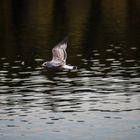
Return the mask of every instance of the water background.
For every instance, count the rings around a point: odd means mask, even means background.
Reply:
[[[140,2],[136,0],[131,1],[127,0],[103,0],[105,1],[93,0],[39,0],[34,1],[32,0],[11,0],[7,1],[1,0],[0,5],[0,139],[5,140],[71,140],[139,140],[140,136],[140,39]],[[68,54],[67,64],[76,65],[79,69],[70,71],[66,70],[54,71],[44,70],[40,65],[45,61],[51,59],[52,53],[51,51],[53,47],[67,35],[69,38],[67,50]]]

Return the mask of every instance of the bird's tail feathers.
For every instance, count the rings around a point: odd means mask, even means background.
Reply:
[[[67,65],[66,64],[62,66],[64,67],[62,68],[71,70],[78,69],[76,68],[78,67],[74,66]]]

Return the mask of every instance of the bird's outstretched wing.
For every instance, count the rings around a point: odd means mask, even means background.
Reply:
[[[66,50],[67,46],[68,38],[65,38],[65,39],[55,46],[52,50],[53,58],[52,57],[52,62],[56,63],[60,63],[65,64],[66,62],[67,55]]]

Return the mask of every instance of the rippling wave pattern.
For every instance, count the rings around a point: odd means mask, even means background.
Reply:
[[[38,1],[38,3],[34,3],[30,0],[27,2],[12,1],[7,3],[2,2],[0,7],[4,8],[0,14],[2,19],[0,27],[1,31],[0,36],[0,102],[0,139],[5,140],[32,140],[30,139],[39,140],[72,140],[103,140],[107,139],[114,140],[139,140],[140,133],[140,56],[139,30],[140,20],[135,16],[139,13],[139,7],[140,3],[135,1],[131,3],[124,0],[118,0],[119,2],[112,2],[112,9],[109,5],[110,1],[100,2],[95,0],[79,1],[81,4],[80,8],[76,5],[80,3],[72,1],[63,1],[59,2],[55,1],[45,0]],[[69,41],[67,50],[68,54],[68,63],[78,66],[78,70],[46,70],[41,67],[42,62],[51,59],[51,50],[54,45],[69,33]]]
[[[47,110],[57,111],[59,112],[64,111],[85,111],[87,110],[94,111],[98,110],[103,111],[125,111],[138,110],[140,109],[139,102],[140,81],[139,74],[139,70],[140,68],[139,63],[135,60],[123,60],[115,60],[115,58],[109,58],[105,60],[106,62],[105,64],[100,62],[100,52],[96,50],[93,51],[93,56],[96,56],[96,59],[91,57],[91,61],[81,57],[81,63],[78,70],[70,71],[62,70],[64,71],[53,71],[43,70],[40,65],[43,60],[41,59],[36,59],[34,63],[36,63],[35,67],[23,65],[23,62],[17,59],[12,62],[8,62],[7,58],[1,58],[0,83],[1,100],[0,103],[2,106],[9,105],[9,107],[14,106],[35,106],[42,107]],[[108,49],[105,53],[107,52],[107,55],[113,52],[113,49]],[[126,65],[131,65],[129,67]]]
[[[101,63],[100,57],[101,53],[97,50],[93,52],[93,58],[87,59],[80,56],[81,62],[78,70],[72,71],[51,71],[43,70],[40,66],[42,59],[35,59],[36,66],[26,66],[26,63],[23,65],[22,61],[18,59],[21,57],[19,56],[12,62],[8,62],[7,58],[0,58],[1,65],[0,76],[0,103],[1,109],[0,116],[2,124],[1,125],[1,136],[4,132],[6,136],[14,132],[9,128],[14,128],[17,134],[20,128],[22,132],[22,136],[26,135],[26,128],[31,133],[38,132],[42,139],[42,130],[44,136],[44,131],[43,127],[49,129],[49,125],[53,125],[51,131],[56,132],[61,132],[60,127],[61,129],[61,122],[64,126],[68,123],[75,121],[73,125],[69,127],[78,126],[75,123],[83,123],[88,120],[84,117],[88,117],[84,113],[88,112],[91,114],[90,112],[96,112],[97,116],[100,117],[100,112],[99,114],[95,111],[106,112],[103,114],[104,118],[112,118],[112,115],[106,113],[109,112],[122,112],[140,110],[140,97],[139,93],[140,89],[139,67],[139,62],[135,60],[125,60],[122,56],[121,60],[117,60],[113,57],[106,59],[106,63]],[[123,119],[123,114],[119,115],[113,115],[115,119]],[[116,49],[109,49],[104,52],[108,55]],[[130,126],[130,128],[140,127],[135,125]],[[11,131],[7,134],[4,130],[6,130]],[[64,114],[60,113],[61,111],[69,114]],[[88,119],[92,123],[92,117]],[[58,114],[51,113],[49,112],[58,112]],[[31,127],[37,127],[32,130]],[[45,130],[49,133],[50,130]],[[55,123],[59,121],[57,125]],[[93,115],[93,117],[97,118]],[[62,126],[62,130],[64,129]]]

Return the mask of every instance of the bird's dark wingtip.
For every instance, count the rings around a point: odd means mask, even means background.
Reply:
[[[68,37],[66,37],[59,43],[62,44],[66,44],[68,41]]]

